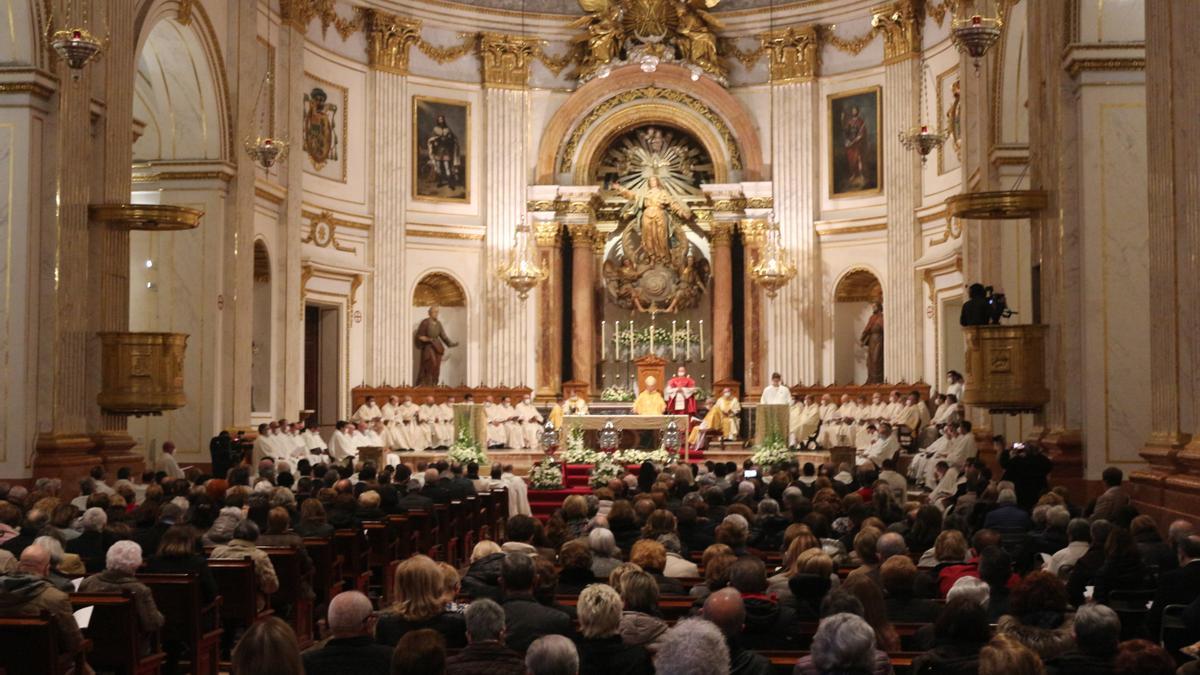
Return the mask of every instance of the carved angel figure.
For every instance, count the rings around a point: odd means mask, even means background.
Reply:
[[[724,28],[723,24],[719,21],[707,10],[717,5],[720,0],[677,0],[675,9],[678,17],[677,31],[680,54],[683,60],[691,62],[710,72],[723,73],[723,67],[718,54],[716,32]]]
[[[580,7],[589,14],[578,19],[570,26],[575,29],[586,29],[586,33],[580,35],[574,39],[582,53],[580,60],[583,72],[590,72],[618,58],[623,40],[622,10],[616,0],[578,0]]]

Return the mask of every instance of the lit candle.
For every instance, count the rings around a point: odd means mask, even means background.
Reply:
[[[605,338],[606,334],[606,321],[602,319],[601,324],[601,349],[602,347],[601,358],[602,362],[606,360],[606,342]]]
[[[691,333],[690,320],[686,320],[685,325],[685,361],[691,361],[690,350],[690,341]]]
[[[676,320],[672,320],[672,360],[677,360],[677,324]]]
[[[655,351],[655,327],[652,319],[652,322],[649,328],[649,351],[652,355]]]
[[[705,356],[704,353],[704,322],[702,318],[699,322],[699,357],[700,361],[704,361]]]
[[[620,335],[619,320],[614,321],[614,361],[620,361]]]
[[[635,356],[635,342],[634,323],[631,319],[629,330],[629,344],[630,350],[629,355],[629,359],[633,360]]]

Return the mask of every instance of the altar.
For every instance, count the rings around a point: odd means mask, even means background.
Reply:
[[[675,422],[680,433],[681,445],[685,445],[689,426],[689,418],[685,415],[627,415],[566,415],[560,430],[562,447],[566,447],[567,435],[571,430],[577,428],[583,431],[586,435],[590,432],[599,432],[610,420],[622,435],[621,448],[637,447],[638,432],[654,432],[655,448],[660,447],[662,434],[671,421]],[[596,442],[584,443],[589,447],[596,447]]]

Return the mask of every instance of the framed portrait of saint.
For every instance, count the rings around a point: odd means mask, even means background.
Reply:
[[[470,104],[466,102],[415,96],[413,107],[413,136],[414,142],[413,193],[416,199],[435,201],[469,202],[469,161]]]
[[[305,72],[305,85],[302,95],[303,116],[304,122],[303,148],[306,158],[304,165],[305,171],[334,181],[345,183],[347,170],[346,154],[348,103],[348,89]]]
[[[882,147],[879,141],[881,126],[881,87],[875,87],[839,93],[830,95],[828,109],[831,145],[830,160],[830,196],[835,198],[866,195],[880,192],[882,188]]]

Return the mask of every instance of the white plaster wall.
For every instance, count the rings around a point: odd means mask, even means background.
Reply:
[[[872,306],[866,302],[837,302],[834,311],[835,320],[834,333],[834,342],[838,346],[835,350],[835,365],[833,383],[840,384],[861,384],[865,382],[868,374],[867,365],[867,350],[858,340],[872,313]]]

